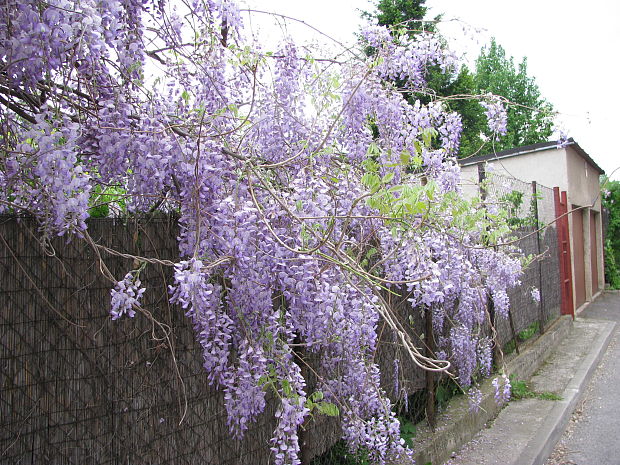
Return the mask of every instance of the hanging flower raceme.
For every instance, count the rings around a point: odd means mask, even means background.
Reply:
[[[111,292],[111,308],[110,313],[113,321],[126,314],[132,319],[135,315],[135,307],[139,307],[141,298],[146,289],[141,287],[141,281],[131,273],[127,273],[123,280],[118,282]]]
[[[500,98],[492,94],[488,94],[485,100],[481,100],[480,104],[486,109],[485,114],[487,118],[489,128],[495,137],[507,134],[507,112]]]

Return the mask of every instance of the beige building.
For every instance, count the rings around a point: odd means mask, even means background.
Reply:
[[[604,172],[582,148],[571,138],[563,147],[554,141],[535,144],[486,155],[467,158],[460,161],[462,173],[463,189],[465,193],[477,188],[479,173],[479,165],[491,165],[490,170],[501,175],[527,182],[534,181],[548,187],[559,187],[560,191],[566,191],[568,200],[570,240],[572,260],[573,294],[574,308],[577,309],[594,298],[604,287],[602,228],[600,189],[599,178]]]

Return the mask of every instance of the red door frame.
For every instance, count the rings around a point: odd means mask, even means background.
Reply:
[[[566,191],[560,192],[559,187],[554,187],[554,194],[556,221],[556,228],[558,239],[558,249],[560,269],[561,291],[561,315],[571,315],[574,320],[575,314],[573,300],[573,289],[571,263],[571,259],[570,236],[568,218],[568,204]]]

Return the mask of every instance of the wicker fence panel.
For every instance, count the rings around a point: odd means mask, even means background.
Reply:
[[[97,256],[85,241],[57,238],[44,248],[39,240],[35,223],[27,219],[4,218],[0,223],[0,463],[98,464],[270,464],[269,439],[275,426],[273,414],[276,406],[274,400],[242,440],[235,440],[229,435],[222,393],[209,387],[192,329],[180,309],[169,305],[167,287],[171,282],[171,268],[151,264],[139,276],[148,289],[144,296],[143,305],[169,332],[168,338],[159,325],[142,316],[111,321],[108,314],[111,283],[102,277]],[[89,232],[97,242],[126,253],[171,259],[178,255],[176,244],[177,227],[164,219],[143,223],[121,224],[108,219],[90,221]],[[104,254],[105,264],[118,280],[133,267],[132,260]]]

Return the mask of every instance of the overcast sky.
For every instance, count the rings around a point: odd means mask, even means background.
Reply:
[[[609,174],[620,166],[620,116],[620,4],[619,0],[591,0],[587,2],[571,0],[524,0],[507,2],[494,0],[427,0],[426,4],[430,9],[430,17],[443,12],[442,34],[452,39],[452,47],[458,54],[467,54],[466,59],[473,61],[481,47],[494,37],[517,62],[527,56],[529,74],[535,77],[542,94],[560,113],[558,119],[569,135]],[[372,10],[369,0],[317,0],[307,1],[283,0],[245,0],[249,7],[277,12],[301,19],[339,41],[351,43],[361,23],[359,10]],[[303,36],[305,40],[327,40],[313,34],[305,27],[288,22],[287,26],[294,37]],[[253,20],[252,26],[264,34],[270,31]],[[620,169],[611,178],[620,180]]]

